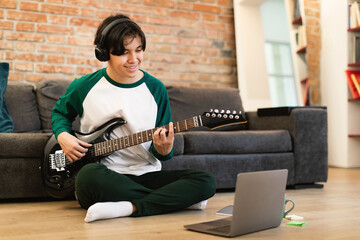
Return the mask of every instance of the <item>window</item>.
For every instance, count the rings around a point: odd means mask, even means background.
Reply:
[[[277,42],[266,41],[265,46],[265,52],[267,68],[269,78],[270,94],[273,107],[282,106],[297,106],[297,101],[295,81],[293,73],[290,45],[289,43],[285,43]]]

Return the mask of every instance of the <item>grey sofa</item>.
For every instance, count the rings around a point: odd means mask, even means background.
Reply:
[[[278,113],[274,111],[266,112],[265,116],[261,116],[261,111],[244,113],[247,120],[247,124],[229,126],[212,131],[205,128],[198,128],[175,134],[174,157],[163,163],[163,170],[193,168],[209,170],[215,175],[218,189],[234,188],[237,173],[262,170],[281,169],[285,168],[289,170],[287,185],[291,187],[302,186],[327,181],[327,114],[326,109],[318,108],[289,108],[287,112]],[[9,83],[5,96],[7,107],[14,123],[14,133],[0,133],[0,199],[48,197],[41,179],[40,167],[44,147],[51,134],[51,126],[50,117],[52,108],[59,97],[64,93],[69,81],[47,80],[34,85],[22,83]],[[174,122],[198,115],[210,109],[243,110],[240,96],[237,89],[208,89],[168,86],[168,90],[172,112]]]

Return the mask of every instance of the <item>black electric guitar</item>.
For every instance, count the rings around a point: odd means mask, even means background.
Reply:
[[[79,160],[71,163],[66,157],[56,139],[54,135],[49,139],[44,150],[44,156],[41,168],[43,181],[47,192],[52,196],[58,198],[64,198],[73,194],[74,190],[75,177],[80,168],[88,163],[97,162],[103,157],[109,155],[115,151],[134,146],[149,141],[153,140],[153,134],[157,128],[152,129],[115,139],[110,139],[109,136],[114,129],[127,122],[121,118],[115,118],[104,124],[91,133],[85,134],[74,132],[74,135],[81,140],[92,144],[85,156]],[[174,123],[174,132],[176,133],[203,126],[213,129],[227,125],[238,124],[247,122],[242,115],[235,112],[214,110],[185,120]],[[168,129],[169,125],[163,126]]]

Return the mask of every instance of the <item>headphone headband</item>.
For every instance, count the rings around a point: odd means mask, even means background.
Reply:
[[[95,48],[95,55],[98,60],[103,61],[108,61],[110,57],[107,48],[103,45],[105,45],[105,40],[108,34],[114,26],[124,22],[133,22],[133,21],[127,18],[120,18],[122,19],[117,19],[112,22],[106,26],[104,30],[102,31],[100,40]]]

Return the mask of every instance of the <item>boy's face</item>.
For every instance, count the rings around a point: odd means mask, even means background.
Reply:
[[[140,66],[144,56],[144,52],[142,49],[141,40],[138,36],[135,38],[130,37],[125,39],[124,44],[125,49],[126,49],[123,55],[118,56],[110,54],[110,58],[108,62],[108,73],[111,78],[116,81],[122,83],[132,83],[141,79],[138,79]]]

